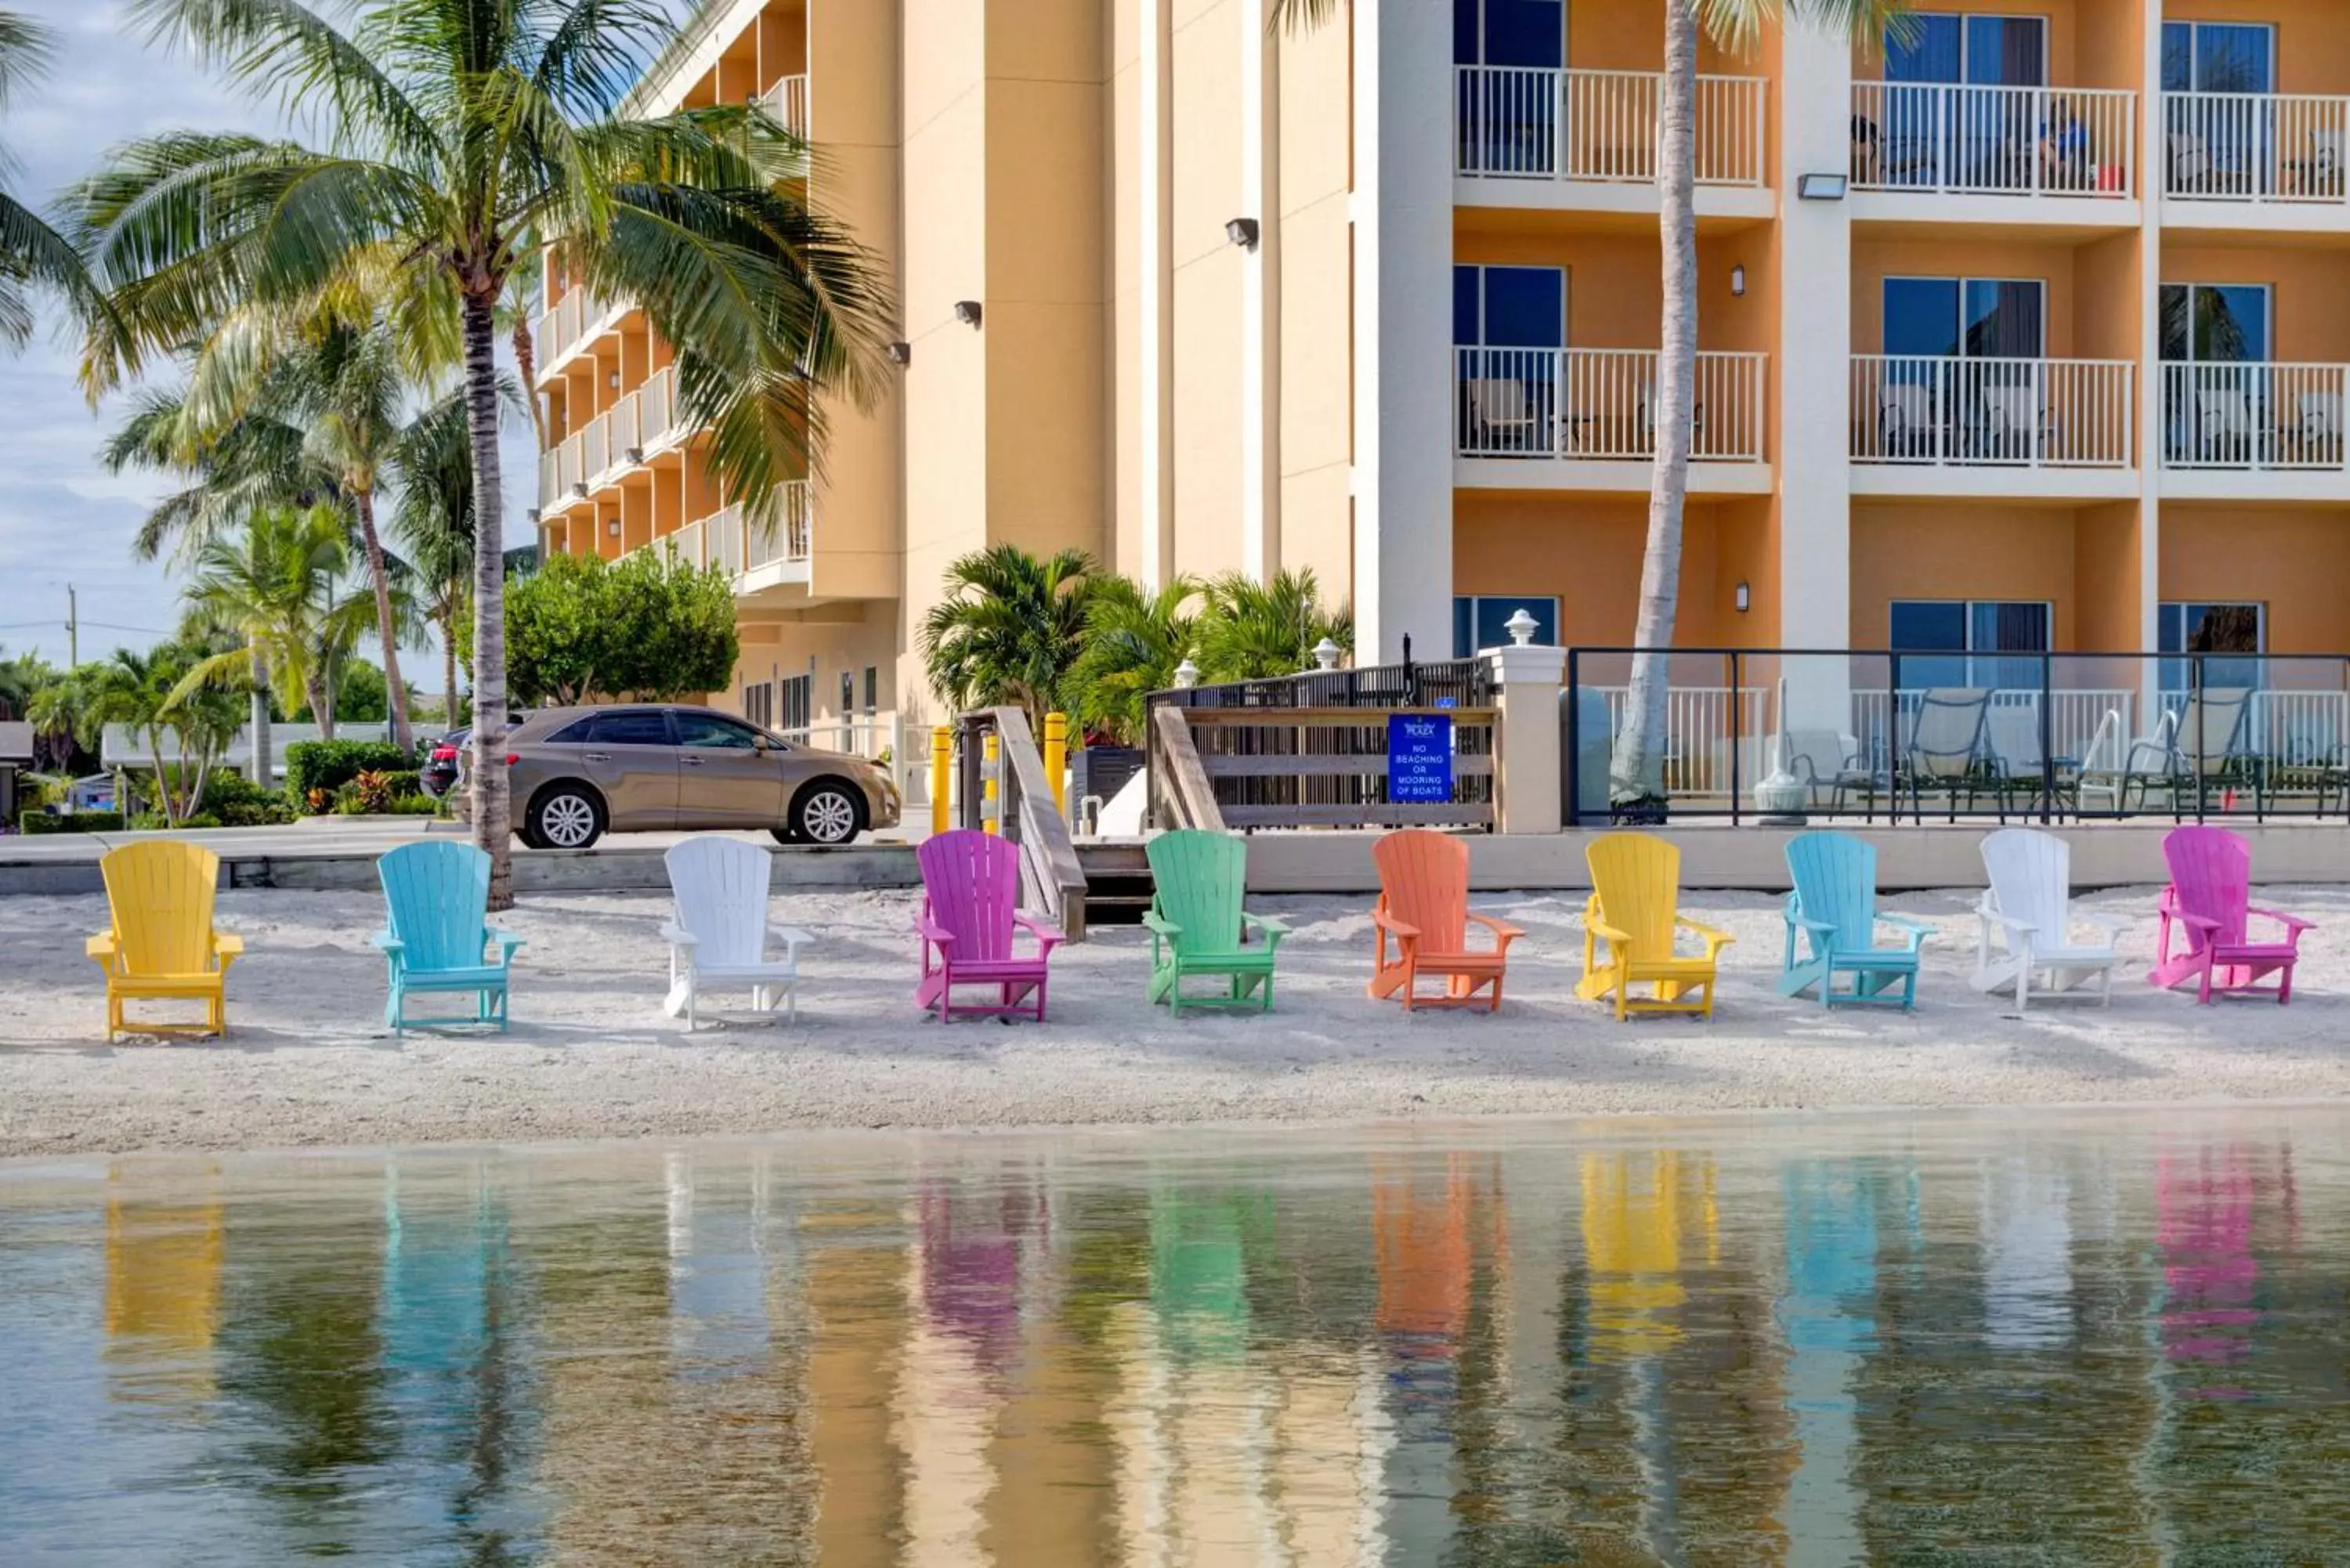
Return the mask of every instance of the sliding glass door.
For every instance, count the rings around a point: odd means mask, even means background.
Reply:
[[[2168,454],[2172,462],[2225,465],[2252,461],[2262,447],[2262,435],[2285,410],[2276,410],[2270,361],[2272,312],[2271,292],[2265,286],[2166,284],[2159,290],[2159,329]]]
[[[1885,125],[1876,130],[1881,140],[1879,182],[1886,184],[2001,190],[2026,183],[2038,151],[2039,119],[2032,96],[1985,89],[2046,86],[2047,26],[2044,17],[1926,14],[1913,15],[1886,37]]]
[[[2276,194],[2280,161],[2276,105],[2271,100],[2276,90],[2275,28],[2265,25],[2166,22],[2162,28],[2161,85],[2165,94],[2170,191],[2179,193],[2247,197]],[[2299,150],[2282,150],[2286,160],[2303,156]]]
[[[1467,173],[1548,177],[1559,174],[1561,88],[1558,73],[1565,64],[1565,11],[1563,0],[1454,0],[1454,51],[1456,70],[1457,168]]]
[[[1556,267],[1461,265],[1454,267],[1454,331],[1457,386],[1458,451],[1465,455],[1553,455],[1560,414],[1561,353],[1565,340],[1566,274]]]
[[[1876,417],[1885,456],[1931,459],[1959,456],[1980,462],[2028,458],[2038,422],[2046,317],[2045,285],[2039,279],[1889,276],[1883,281],[1883,363]]]

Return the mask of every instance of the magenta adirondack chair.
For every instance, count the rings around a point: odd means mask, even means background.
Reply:
[[[2167,835],[2162,846],[2172,877],[2158,901],[2158,950],[2150,982],[2169,989],[2191,980],[2199,981],[2199,1002],[2209,1002],[2215,992],[2247,992],[2268,974],[2278,974],[2277,1002],[2289,1002],[2300,935],[2314,923],[2251,904],[2251,849],[2245,838],[2228,829],[2209,826],[2185,826]],[[2282,927],[2282,940],[2252,941],[2247,928],[2251,915],[2259,915]],[[2180,952],[2172,952],[2174,928],[2186,944]]]
[[[924,887],[924,903],[915,924],[922,943],[922,975],[916,1000],[920,1007],[937,1009],[943,1022],[957,1016],[1006,1016],[1024,1012],[1042,1023],[1045,1014],[1048,960],[1053,950],[1065,940],[1062,932],[1019,910],[1018,848],[1005,839],[973,830],[956,830],[931,836],[917,847],[917,859]],[[997,990],[995,1005],[958,1004],[951,994],[956,986],[988,986]],[[1024,927],[1035,939],[1037,950],[1027,957],[1014,954],[1016,931]]]

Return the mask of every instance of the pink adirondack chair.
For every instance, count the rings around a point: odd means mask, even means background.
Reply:
[[[915,926],[922,943],[922,975],[916,1000],[920,1007],[937,1009],[943,1022],[957,1016],[1007,1016],[1024,1012],[1042,1023],[1045,1015],[1048,957],[1065,939],[1063,933],[1019,910],[1018,848],[1004,839],[972,830],[956,830],[931,836],[918,846],[917,858],[924,887],[924,903]],[[958,985],[995,987],[999,1000],[993,1005],[956,1004],[952,992]],[[1013,951],[1017,929],[1025,928],[1036,941],[1035,952],[1020,957]]]
[[[2215,992],[2247,992],[2270,973],[2280,977],[2275,994],[2280,1004],[2289,1002],[2299,939],[2314,923],[2251,904],[2251,851],[2247,840],[2233,831],[2212,826],[2184,826],[2166,836],[2162,849],[2172,877],[2158,901],[2158,950],[2150,982],[2169,989],[2191,980],[2199,981],[2199,1002],[2208,1003]],[[2256,914],[2282,927],[2282,940],[2251,940],[2247,924]],[[2186,944],[2180,952],[2172,953],[2174,929]]]

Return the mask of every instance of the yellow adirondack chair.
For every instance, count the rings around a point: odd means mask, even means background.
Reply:
[[[214,929],[213,917],[219,860],[213,852],[190,843],[157,839],[113,849],[99,863],[109,898],[111,929],[87,939],[85,954],[100,965],[107,977],[109,1042],[123,1032],[225,1034],[224,981],[232,961],[244,950],[242,939]],[[208,1010],[203,1026],[127,1024],[123,1013],[126,1000],[203,999]]]
[[[1632,1012],[1688,1012],[1712,1017],[1719,952],[1733,940],[1729,934],[1678,915],[1679,849],[1670,841],[1648,834],[1621,833],[1603,836],[1590,844],[1586,853],[1594,889],[1586,905],[1584,976],[1576,993],[1587,1001],[1613,997],[1618,1021]],[[1684,955],[1676,950],[1679,930],[1689,930],[1703,940],[1703,956]],[[1653,997],[1635,1000],[1631,988],[1640,983],[1654,985]]]

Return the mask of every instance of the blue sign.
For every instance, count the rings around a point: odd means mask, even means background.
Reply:
[[[1388,794],[1389,803],[1449,804],[1452,797],[1453,720],[1448,715],[1396,714],[1388,716]]]

